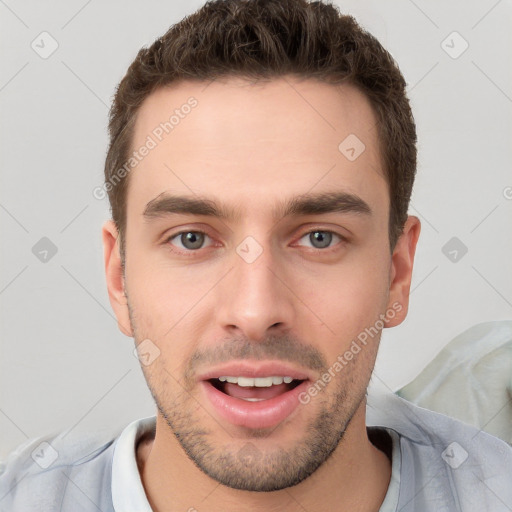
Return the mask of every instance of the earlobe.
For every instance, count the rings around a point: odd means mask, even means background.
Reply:
[[[126,336],[133,337],[129,316],[127,298],[125,292],[125,286],[119,244],[119,236],[114,221],[110,220],[103,225],[102,231],[102,235],[104,251],[104,262],[107,286],[110,302],[117,319],[119,328]]]
[[[410,289],[414,260],[415,252],[421,229],[421,224],[419,219],[414,216],[408,216],[402,234],[397,242],[392,255],[390,274],[390,283],[388,305],[388,309],[392,309],[396,312],[393,317],[385,320],[385,327],[393,327],[403,322],[407,315],[408,310]]]

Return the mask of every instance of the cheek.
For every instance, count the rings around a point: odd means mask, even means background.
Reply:
[[[342,264],[323,270],[310,279],[302,281],[303,293],[307,298],[307,302],[312,310],[318,312],[318,316],[329,329],[325,331],[333,342],[324,346],[331,352],[331,356],[335,356],[347,346],[365,329],[375,325],[376,320],[386,307],[388,292],[388,271],[384,260],[379,260],[374,256],[367,258],[360,254],[351,262],[346,261]]]
[[[198,303],[215,281],[215,272],[211,269],[207,273],[205,268],[195,265],[178,267],[161,258],[138,257],[135,250],[126,266],[126,279],[130,302],[137,316],[138,323],[150,329],[154,336],[162,336],[178,322],[185,319]]]
[[[205,323],[206,316],[211,321],[213,308],[205,313],[205,308],[208,303],[208,292],[215,286],[222,269],[213,269],[194,265],[177,267],[165,262],[151,262],[150,258],[137,258],[133,255],[126,269],[128,295],[133,317],[133,322],[138,340],[150,339],[158,348],[161,356],[148,369],[147,376],[161,382],[169,371],[176,379],[182,374],[182,366],[197,348],[200,339],[204,338],[201,328]],[[170,379],[172,385],[174,380]]]

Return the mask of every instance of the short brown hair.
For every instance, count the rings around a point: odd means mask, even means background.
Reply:
[[[381,154],[390,197],[389,240],[392,251],[403,230],[416,171],[416,129],[406,92],[406,82],[393,58],[374,37],[359,26],[353,17],[341,14],[336,6],[318,1],[296,0],[217,0],[208,2],[196,12],[174,25],[148,48],[141,49],[117,88],[109,116],[110,143],[105,165],[105,177],[113,218],[119,232],[122,256],[124,261],[124,237],[126,226],[126,202],[128,175],[112,186],[117,171],[124,166],[129,157],[137,112],[144,99],[158,88],[180,80],[208,81],[229,76],[253,79],[271,79],[286,75],[315,79],[332,84],[348,83],[357,87],[368,97],[377,116]]]

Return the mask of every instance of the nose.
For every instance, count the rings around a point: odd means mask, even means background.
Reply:
[[[230,271],[217,289],[217,320],[221,328],[230,332],[239,331],[249,339],[260,342],[269,333],[286,332],[292,328],[294,317],[293,293],[287,285],[286,273],[271,252],[270,248],[266,247],[254,262],[247,262],[235,252],[230,260]]]

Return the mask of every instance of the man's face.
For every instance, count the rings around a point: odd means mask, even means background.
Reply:
[[[289,78],[256,85],[236,79],[206,83],[184,83],[156,91],[146,99],[138,114],[132,147],[136,150],[148,142],[148,134],[157,144],[130,174],[127,203],[125,287],[127,302],[114,305],[124,332],[135,337],[152,363],[141,365],[159,411],[158,423],[165,426],[170,443],[174,434],[190,458],[209,476],[228,486],[248,490],[271,490],[292,486],[310,475],[333,453],[357,411],[361,411],[376,356],[380,332],[357,346],[361,349],[336,372],[332,368],[362,331],[376,325],[397,297],[389,292],[393,275],[388,236],[389,197],[378,147],[377,120],[366,97],[351,86],[336,87],[310,80],[300,82]],[[234,217],[172,212],[178,202],[165,199],[172,195],[196,200],[206,199]],[[316,213],[312,208],[296,208],[284,216],[290,201],[323,194],[340,194],[339,207]],[[198,101],[196,107],[182,109],[179,122],[159,142],[154,130],[192,96]],[[221,382],[217,377],[278,376],[272,387],[243,386],[251,381]],[[315,394],[307,392],[330,368],[334,377]],[[289,385],[278,377],[295,377]],[[338,145],[348,137],[348,148]]]

